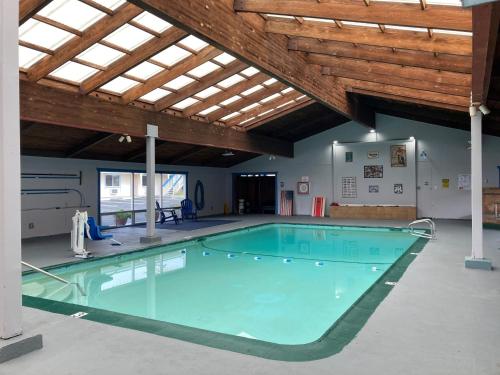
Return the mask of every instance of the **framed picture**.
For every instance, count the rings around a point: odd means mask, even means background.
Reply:
[[[303,181],[301,181],[297,183],[297,193],[303,195],[308,195],[309,193],[310,188],[308,180],[307,182]]]
[[[399,183],[398,184],[394,184],[394,193],[397,194],[403,194],[403,184]]]
[[[379,185],[369,185],[368,192],[371,193],[379,193]]]
[[[407,166],[406,145],[391,145],[390,147],[391,161],[391,167],[405,167]]]
[[[383,165],[367,165],[369,166],[364,166],[364,178],[383,178]]]
[[[378,159],[379,157],[379,151],[368,151],[367,156],[368,159]]]
[[[353,162],[353,152],[349,151],[347,152],[345,152],[345,160],[346,164],[348,162]]]

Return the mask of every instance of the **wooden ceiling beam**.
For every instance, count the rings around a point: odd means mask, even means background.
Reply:
[[[90,47],[138,15],[142,13],[141,9],[132,4],[127,3],[120,8],[113,16],[106,16],[84,31],[81,37],[75,37],[56,50],[53,56],[47,56],[31,67],[27,72],[27,76],[30,81],[38,81],[62,65]]]
[[[320,41],[312,38],[292,37],[288,43],[288,49],[314,54],[321,54],[327,56],[333,56],[364,60],[381,62],[400,65],[463,73],[471,73],[472,61],[472,57],[444,54],[440,54],[436,57],[431,52],[425,52],[406,50],[397,50],[394,52],[391,48],[362,45],[355,47],[350,43],[330,41]]]
[[[245,12],[266,13],[293,16],[326,18],[347,21],[361,22],[430,28],[435,28],[468,31],[472,31],[471,11],[460,7],[439,5],[426,7],[424,12],[418,4],[410,4],[386,2],[373,2],[368,7],[360,2],[339,0],[320,1],[300,0],[234,0],[234,10],[238,12]]]
[[[178,77],[221,54],[222,52],[214,47],[210,46],[207,46],[196,55],[193,55],[187,58],[175,65],[169,70],[166,69],[149,78],[145,83],[137,85],[124,93],[122,96],[122,100],[125,105],[160,87],[172,80]]]
[[[224,69],[215,71],[209,74],[198,81],[179,90],[176,94],[168,96],[156,102],[154,106],[156,110],[161,111],[205,89],[212,86],[229,77],[241,71],[247,67],[247,65],[237,60],[224,67]]]
[[[307,23],[301,24],[288,20],[268,20],[265,24],[265,31],[271,33],[292,36],[313,38],[317,39],[360,44],[401,49],[451,54],[465,56],[472,56],[472,38],[467,36],[443,34],[434,33],[434,37],[430,39],[427,33],[403,30],[387,29],[382,33],[377,29],[368,27],[344,26],[341,30],[337,27],[316,23]]]
[[[462,73],[450,72],[426,68],[402,66],[395,64],[347,58],[330,56],[318,54],[309,54],[307,58],[308,63],[339,69],[351,70],[362,73],[370,74],[370,73],[390,75],[391,76],[442,84],[458,86],[462,86],[470,89],[471,83],[471,75]]]
[[[23,24],[42,9],[53,0],[19,0],[19,25]]]
[[[110,65],[105,70],[95,74],[83,82],[80,87],[80,91],[82,94],[86,94],[100,87],[158,53],[180,40],[187,35],[185,32],[176,28],[171,28],[162,33],[160,38],[155,38],[133,51],[130,55],[126,55]]]
[[[79,155],[85,151],[113,137],[115,134],[101,133],[87,139],[83,143],[68,151],[65,156],[67,158],[73,158]]]
[[[495,57],[495,52],[499,28],[500,14],[500,4],[496,2],[492,3],[484,4],[473,7],[472,13],[473,25],[473,50],[472,73],[472,102],[482,103],[486,104],[488,95],[492,70]]]
[[[263,118],[258,119],[254,122],[249,122],[248,125],[246,123],[245,130],[249,131],[263,125],[271,121],[275,120],[288,114],[297,111],[316,102],[311,99],[309,99],[302,102],[293,104],[289,106],[286,106],[279,110],[270,114],[270,115]]]
[[[347,116],[351,116],[348,100],[343,88],[339,86],[334,78],[325,80],[321,75],[319,68],[306,64],[302,53],[289,52],[287,46],[287,39],[278,35],[267,34],[264,29],[264,21],[260,16],[252,14],[236,14],[233,9],[233,0],[220,0],[216,1],[196,0],[174,1],[166,2],[162,0],[129,0],[133,3],[203,39],[223,50],[232,54],[242,61],[258,68],[262,71],[307,94],[314,99]]]
[[[48,87],[28,81],[20,81],[21,120],[32,121],[44,124],[69,127],[109,133],[126,133],[133,137],[145,137],[147,124],[156,124],[159,129],[159,140],[213,147],[226,148],[261,154],[274,154],[293,158],[293,144],[272,138],[252,135],[224,127],[208,124],[185,118],[173,116],[100,100],[95,98]]]

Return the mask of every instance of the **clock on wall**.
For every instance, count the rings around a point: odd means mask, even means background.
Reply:
[[[306,195],[309,194],[309,182],[306,182],[302,181],[297,183],[297,190],[298,194],[302,194]]]

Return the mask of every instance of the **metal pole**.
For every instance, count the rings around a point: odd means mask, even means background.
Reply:
[[[0,339],[7,339],[22,334],[21,319],[21,223],[20,181],[21,177],[20,168],[20,135],[18,54],[18,0],[1,0],[0,5]]]

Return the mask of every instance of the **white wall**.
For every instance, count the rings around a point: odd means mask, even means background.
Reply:
[[[233,167],[231,172],[245,172],[274,171],[278,173],[278,181],[283,182],[286,190],[296,190],[296,185],[302,176],[309,176],[311,183],[311,194],[307,196],[295,194],[295,214],[310,215],[312,197],[316,195],[326,196],[328,206],[333,200],[332,177],[332,144],[334,140],[341,142],[378,141],[415,137],[417,144],[417,155],[424,149],[428,155],[428,161],[417,161],[417,199],[418,215],[439,218],[470,218],[470,192],[458,190],[457,183],[457,175],[463,173],[470,173],[470,152],[467,148],[470,132],[383,115],[377,114],[377,134],[371,134],[361,125],[354,122],[350,122],[295,143],[295,155],[293,159],[278,157],[274,160],[269,160],[268,156],[259,157]],[[498,171],[497,167],[500,163],[500,137],[483,136],[483,168],[484,186],[498,186]],[[445,177],[450,179],[450,189],[442,189],[441,182]],[[231,183],[228,177],[227,184]]]
[[[60,173],[77,174],[82,171],[82,185],[80,186],[78,181],[60,179],[56,180],[48,179],[40,180],[22,179],[22,188],[39,188],[46,189],[75,188],[81,191],[88,205],[89,216],[96,216],[98,191],[97,168],[145,170],[145,164],[88,160],[30,157],[24,156],[22,160],[22,173]],[[64,207],[79,204],[79,198],[77,194],[71,193],[60,195],[26,195],[22,197],[22,232],[23,238],[42,236],[64,233],[69,233],[71,229],[71,219],[76,209],[65,209],[33,210],[35,208],[45,208],[57,206]],[[200,216],[219,214],[223,213],[225,200],[224,180],[227,173],[226,169],[215,168],[157,165],[157,171],[173,172],[180,171],[188,173],[188,196],[194,200],[194,190],[196,182],[199,178],[203,182],[205,194],[205,207]],[[33,229],[29,229],[30,222],[34,225]]]

